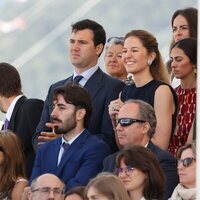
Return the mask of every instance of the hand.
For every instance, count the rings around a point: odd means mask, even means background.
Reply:
[[[112,121],[113,127],[115,130],[116,126],[116,118],[120,109],[123,105],[124,104],[120,99],[116,99],[116,100],[110,102],[109,107],[109,114]]]
[[[25,187],[21,197],[21,200],[28,200],[29,195],[30,187]]]
[[[41,140],[41,142],[38,142],[38,145],[40,145],[48,141],[50,141],[60,136],[61,135],[57,135],[55,132],[55,125],[52,123],[46,123],[45,125],[49,128],[53,129],[52,130],[52,132],[41,132],[39,138],[38,136],[38,140]]]

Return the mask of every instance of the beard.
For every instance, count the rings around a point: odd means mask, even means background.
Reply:
[[[74,114],[70,117],[69,118],[68,120],[62,121],[60,119],[56,118],[52,119],[55,121],[58,121],[63,123],[63,126],[55,126],[55,133],[58,134],[66,134],[72,130],[76,128],[77,124],[75,117],[75,114],[77,113],[72,113]]]

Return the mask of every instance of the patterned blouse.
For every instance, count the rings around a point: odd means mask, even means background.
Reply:
[[[176,155],[176,153],[179,148],[180,147],[186,144],[189,132],[192,126],[194,119],[196,111],[196,88],[182,89],[179,85],[175,90],[178,97],[178,101],[179,107],[177,118],[177,129],[174,134],[171,140],[168,151],[169,151],[174,155]]]

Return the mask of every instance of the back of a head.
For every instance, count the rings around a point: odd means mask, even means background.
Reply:
[[[146,174],[146,177],[143,194],[146,199],[159,199],[159,200],[163,198],[165,181],[165,176],[163,171],[158,160],[154,154],[154,153],[149,150],[149,149],[142,146],[139,146],[135,145],[135,146],[129,149],[124,150],[119,153],[116,159],[116,168],[119,168],[122,160],[128,166],[130,166],[139,170]]]
[[[87,198],[87,194],[88,190],[92,187],[94,188],[101,194],[107,198],[113,200],[130,200],[130,199],[126,190],[119,178],[113,175],[114,174],[105,173],[101,173],[92,179],[90,181],[86,187],[85,192],[86,200]]]
[[[14,96],[16,96],[22,93],[21,90],[21,81],[20,76],[16,68],[13,66],[7,63],[0,63],[0,95],[1,95],[7,98]]]
[[[176,47],[181,49],[187,56],[189,58],[191,63],[195,65],[196,68],[197,66],[197,39],[193,38],[184,38],[184,39],[177,41],[171,48],[171,50]]]
[[[166,68],[164,65],[162,57],[158,48],[158,43],[155,37],[149,32],[145,30],[132,30],[125,35],[125,40],[129,37],[134,37],[138,38],[143,45],[146,49],[148,53],[150,53],[154,52],[156,55],[156,56],[152,63],[149,67],[150,67],[150,72],[154,79],[162,81],[166,83],[169,83],[168,73]]]
[[[84,118],[84,127],[87,128],[89,127],[90,120],[92,113],[92,101],[90,95],[87,90],[78,84],[70,83],[68,83],[63,86],[59,87],[54,90],[53,96],[53,100],[57,100],[57,96],[60,95],[62,95],[66,103],[71,104],[80,109],[82,108],[86,110],[86,114]]]

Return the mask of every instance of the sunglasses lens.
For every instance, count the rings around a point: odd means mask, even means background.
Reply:
[[[128,119],[121,119],[120,124],[122,126],[127,126],[131,125],[132,122]]]
[[[190,166],[192,162],[193,158],[187,158],[183,160],[183,166],[186,167]]]

